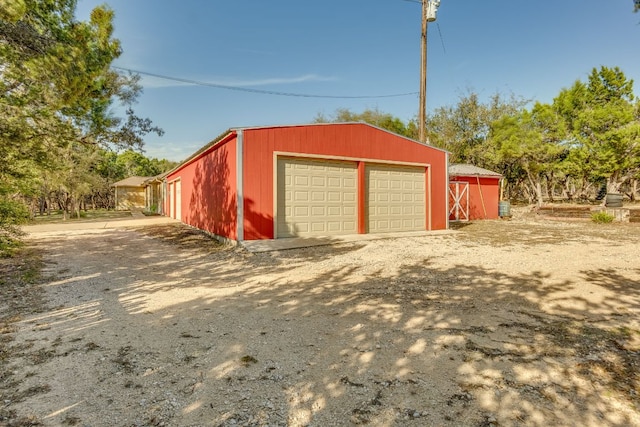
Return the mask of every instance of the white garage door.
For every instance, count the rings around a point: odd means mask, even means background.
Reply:
[[[425,169],[421,167],[408,167],[381,165],[371,165],[366,167],[366,201],[367,223],[369,233],[378,233],[402,231],[418,231],[425,230],[426,209],[425,196]]]
[[[356,163],[284,158],[278,160],[277,167],[277,237],[336,235],[357,233],[357,170]]]

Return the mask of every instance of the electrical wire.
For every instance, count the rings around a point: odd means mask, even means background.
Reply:
[[[327,95],[309,94],[285,92],[266,90],[255,89],[243,87],[218,84],[177,77],[173,77],[155,73],[131,69],[123,67],[113,66],[112,68],[119,70],[142,75],[199,86],[204,86],[222,89],[246,92],[265,95],[287,96],[292,97],[342,99],[363,99],[386,98],[410,96],[418,95],[418,92],[411,92],[394,94],[378,95],[347,96],[335,95]]]

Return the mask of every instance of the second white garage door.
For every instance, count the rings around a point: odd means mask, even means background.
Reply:
[[[366,169],[366,187],[367,233],[378,233],[402,231],[418,231],[425,230],[426,211],[425,192],[425,167],[408,167],[384,165],[369,165]]]
[[[282,158],[277,161],[277,237],[310,236],[320,236],[357,233],[357,170],[356,163],[287,158]]]

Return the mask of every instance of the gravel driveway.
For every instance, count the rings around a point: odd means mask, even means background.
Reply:
[[[603,225],[556,222],[524,217],[508,221],[487,221],[466,225],[453,234],[378,240],[260,254],[220,245],[183,225],[158,225],[142,228],[101,229],[31,236],[29,241],[44,261],[42,284],[30,290],[42,300],[42,307],[22,307],[20,316],[2,318],[0,365],[0,425],[159,426],[343,426],[362,424],[374,426],[640,426],[640,227],[630,224]],[[12,302],[5,300],[0,309],[8,310]]]

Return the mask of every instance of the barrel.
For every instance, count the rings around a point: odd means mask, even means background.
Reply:
[[[623,205],[623,195],[621,194],[613,193],[609,193],[606,195],[605,202],[605,206],[608,207],[615,208],[622,207]]]
[[[506,201],[500,201],[499,204],[499,216],[502,217],[509,217],[511,216],[510,209],[510,202]]]

